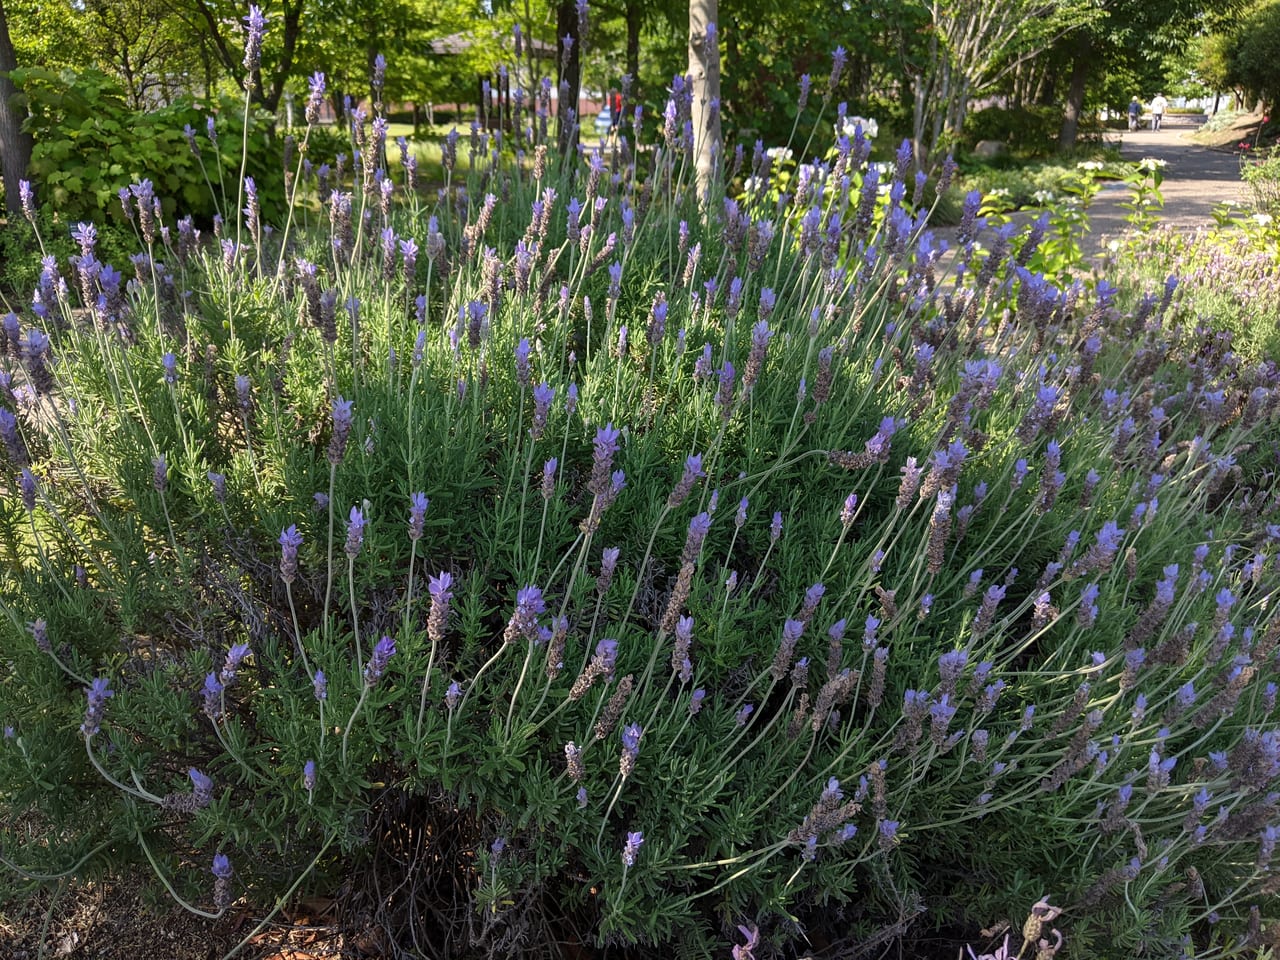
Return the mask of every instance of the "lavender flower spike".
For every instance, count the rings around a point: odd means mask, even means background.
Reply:
[[[668,498],[668,508],[678,507],[687,497],[691,491],[697,479],[706,475],[702,468],[702,454],[687,456],[681,478]]]
[[[384,635],[378,642],[369,661],[364,670],[364,678],[366,685],[373,686],[378,682],[384,673],[390,659],[396,652],[395,642],[391,637]]]
[[[425,514],[429,505],[429,500],[423,492],[414,492],[410,498],[410,509],[409,532],[410,540],[415,542],[421,538],[424,528]]]
[[[623,749],[620,762],[620,776],[625,780],[634,769],[643,733],[642,727],[638,724],[633,723],[625,727],[621,735]]]
[[[427,630],[433,643],[438,643],[443,639],[447,623],[452,593],[451,588],[453,580],[452,575],[443,571],[437,576],[428,578],[428,589],[431,599]]]
[[[266,20],[260,7],[256,5],[249,5],[248,16],[243,19],[246,26],[246,40],[245,44],[244,67],[251,74],[257,71],[260,66],[262,45],[266,24]]]
[[[360,552],[363,542],[366,519],[359,507],[353,506],[350,512],[344,549],[348,557],[353,561]]]
[[[187,773],[193,785],[193,797],[198,809],[202,809],[208,806],[213,798],[213,789],[214,785],[212,779],[192,766]]]
[[[518,591],[516,608],[511,617],[504,633],[504,642],[510,642],[522,636],[531,640],[537,637],[537,617],[546,610],[546,605],[540,589],[534,585],[529,585]]]
[[[235,681],[238,670],[243,661],[251,652],[249,645],[245,643],[240,643],[232,646],[228,651],[224,665],[218,678],[224,687],[229,686]]]
[[[304,788],[310,793],[314,790],[317,782],[317,770],[315,760],[307,760],[304,765],[303,774],[303,782]]]
[[[280,571],[282,578],[286,584],[291,584],[296,577],[298,568],[298,549],[303,542],[303,535],[297,531],[296,525],[291,525],[282,532],[278,541],[281,547]]]
[[[622,855],[622,861],[625,867],[632,867],[635,863],[636,856],[644,840],[642,832],[639,831],[635,832],[628,832]]]
[[[343,458],[352,426],[352,409],[353,401],[345,400],[340,396],[334,400],[332,410],[332,433],[327,452],[327,459],[330,464],[336,466]]]
[[[106,700],[114,696],[114,691],[110,690],[108,679],[99,677],[94,679],[90,687],[86,689],[87,703],[85,718],[80,730],[86,737],[90,737],[98,733]]]

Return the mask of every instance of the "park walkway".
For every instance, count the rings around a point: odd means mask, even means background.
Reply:
[[[1164,204],[1158,215],[1160,223],[1188,233],[1214,226],[1212,212],[1217,205],[1226,202],[1247,202],[1248,195],[1240,178],[1238,157],[1234,151],[1212,149],[1192,142],[1186,138],[1200,127],[1200,118],[1166,117],[1162,130],[1118,131],[1111,140],[1119,143],[1123,159],[1135,161],[1148,157],[1165,161],[1164,180],[1161,187]],[[1087,257],[1098,258],[1105,254],[1108,243],[1122,236],[1130,226],[1125,219],[1129,212],[1122,206],[1132,198],[1131,190],[1123,181],[1106,181],[1089,208],[1089,231],[1081,239],[1082,248]],[[1011,216],[1018,226],[1027,226],[1040,214],[1037,209],[1022,209]],[[935,235],[947,241],[953,248],[948,257],[954,255],[956,227],[952,226],[935,227]]]
[[[1238,157],[1234,152],[1211,149],[1191,142],[1185,137],[1198,129],[1200,120],[1170,115],[1159,132],[1146,129],[1122,133],[1121,152],[1124,159],[1137,161],[1147,157],[1165,161],[1164,178],[1161,189],[1165,203],[1160,215],[1160,223],[1188,232],[1213,226],[1212,209],[1224,202],[1245,202],[1248,198],[1240,178]],[[1097,196],[1090,209],[1091,232],[1085,248],[1092,253],[1100,252],[1109,240],[1122,234],[1128,226],[1124,218],[1128,212],[1120,205],[1130,199],[1130,190],[1122,183],[1109,183]]]

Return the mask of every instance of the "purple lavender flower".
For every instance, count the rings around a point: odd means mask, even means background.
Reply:
[[[554,399],[554,390],[548,383],[544,382],[534,388],[533,394],[534,404],[533,422],[530,431],[531,438],[536,441],[542,437],[546,427],[551,405]]]
[[[633,771],[638,756],[643,730],[639,724],[632,723],[626,726],[621,733],[622,751],[620,762],[620,775],[624,780]]]
[[[211,872],[214,876],[220,880],[224,880],[229,879],[233,872],[227,856],[223,854],[214,855]]]
[[[176,366],[176,356],[171,352],[167,352],[162,355],[163,377],[165,384],[173,385],[177,383],[178,378]]]
[[[384,634],[377,643],[373,652],[364,670],[364,681],[366,685],[372,687],[379,681],[385,671],[390,659],[396,652],[395,641],[390,637]]]
[[[803,620],[785,619],[781,639],[770,672],[774,681],[779,681],[784,677],[791,666],[796,645],[802,636],[806,625]]]
[[[353,401],[345,400],[340,396],[335,399],[332,408],[332,432],[327,454],[328,462],[335,467],[343,458],[352,426],[352,411]]]
[[[23,466],[20,476],[21,499],[25,510],[30,514],[34,513],[37,501],[37,483],[29,468]]]
[[[882,850],[886,852],[893,849],[897,842],[897,836],[900,824],[899,821],[887,820],[880,820],[878,824],[879,844]]]
[[[456,708],[462,695],[462,689],[460,685],[457,681],[452,681],[447,689],[446,694],[444,699],[447,709],[452,710]]]
[[[873,615],[868,615],[865,621],[864,628],[863,644],[865,649],[870,650],[877,644],[877,631],[883,621]]]
[[[621,434],[610,422],[597,429],[593,443],[593,462],[589,490],[598,495],[602,495],[609,489],[613,458],[618,449],[618,440]]]
[[[243,19],[246,26],[246,36],[244,58],[243,63],[246,71],[250,74],[254,73],[260,68],[262,43],[266,25],[266,20],[260,7],[256,5],[249,5],[248,15]],[[251,77],[248,82],[254,82]]]
[[[853,525],[858,499],[856,493],[850,493],[844,502],[840,514],[840,521],[843,528],[847,529]]]
[[[636,856],[644,840],[642,832],[628,832],[626,842],[622,854],[622,861],[625,867],[632,867],[635,863]]]
[[[36,216],[36,210],[33,191],[31,183],[26,180],[19,180],[19,190],[20,204],[24,215],[28,221],[34,223]]]
[[[44,653],[52,653],[52,647],[47,634],[47,624],[44,618],[39,618],[32,623],[28,625],[33,637],[37,649]]]
[[[211,672],[206,675],[202,690],[203,709],[206,715],[215,721],[222,716],[222,697],[224,690],[224,686],[219,680],[217,674]]]
[[[517,345],[514,352],[517,381],[523,387],[531,386],[531,369],[529,359],[531,348],[528,338],[522,338]]]
[[[665,334],[668,311],[668,304],[664,294],[659,293],[653,303],[647,333],[647,340],[651,348],[656,349],[662,341]]]
[[[680,505],[687,497],[691,491],[697,479],[706,476],[702,468],[702,454],[687,456],[681,478],[669,496],[667,503],[668,508],[674,508]]]
[[[554,494],[556,477],[558,466],[558,458],[552,457],[545,462],[542,473],[541,492],[544,500],[549,501]]]
[[[322,702],[327,700],[327,680],[323,670],[316,670],[313,679],[313,693],[316,700]]]
[[[286,584],[291,584],[296,577],[298,566],[298,550],[303,542],[303,535],[297,531],[296,525],[291,525],[282,532],[278,541],[281,547],[280,571],[282,578]]]
[[[838,84],[847,60],[847,53],[842,46],[837,46],[833,52],[832,57],[832,67],[829,82],[829,89],[828,96],[830,96],[830,92],[834,90]]]
[[[366,520],[363,513],[359,507],[353,506],[350,511],[344,550],[349,559],[353,560],[359,555],[364,539]]]
[[[504,635],[504,642],[511,642],[520,637],[531,640],[537,637],[537,617],[545,611],[546,607],[540,588],[534,585],[528,585],[518,590],[516,608],[508,622]]]
[[[682,554],[682,563],[692,563],[696,561],[711,525],[711,519],[708,512],[703,512],[698,514],[690,520],[685,544]]]
[[[232,645],[228,652],[219,678],[224,688],[231,685],[235,681],[238,670],[243,661],[251,652],[249,645],[245,643]]]
[[[431,599],[427,630],[433,643],[438,643],[443,639],[447,623],[452,594],[451,588],[453,580],[452,575],[442,571],[439,575],[428,579],[428,591]]]
[[[214,784],[212,780],[196,768],[192,767],[187,771],[193,786],[193,795],[197,808],[202,809],[207,807],[212,801]]]
[[[718,373],[718,387],[715,400],[721,411],[722,419],[727,420],[732,416],[732,400],[736,374],[734,366],[730,361],[726,360]]]
[[[236,376],[234,381],[238,404],[246,417],[249,413],[252,405],[252,382],[249,376],[241,374]]]
[[[165,457],[162,453],[160,456],[152,459],[153,467],[153,487],[159,492],[163,493],[167,487],[167,462]]]
[[[771,545],[776,543],[781,538],[783,523],[781,511],[776,511],[773,515],[770,526],[770,539]]]
[[[325,97],[326,78],[324,72],[316,72],[309,79],[309,91],[305,111],[306,122],[310,125],[314,125],[320,122],[321,110]]]
[[[423,534],[424,528],[425,514],[429,505],[429,501],[424,492],[416,492],[410,495],[409,539],[413,542],[420,540]]]
[[[755,708],[753,704],[745,704],[739,709],[735,715],[735,727],[744,727]]]
[[[315,789],[317,782],[317,769],[315,760],[310,759],[305,762],[303,770],[303,785],[305,790],[310,794]]]
[[[99,677],[93,680],[90,687],[86,689],[87,705],[84,721],[80,729],[87,738],[99,733],[102,716],[105,706],[106,700],[114,696],[114,691],[110,690],[108,679]]]

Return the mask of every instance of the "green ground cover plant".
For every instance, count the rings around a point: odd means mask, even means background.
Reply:
[[[140,246],[129,279],[101,258],[93,224],[74,227],[75,255],[45,260],[28,305],[4,318],[0,421],[10,495],[0,500],[3,861],[22,883],[141,866],[174,901],[205,916],[349,880],[348,915],[376,918],[403,957],[538,954],[570,940],[691,956],[791,956],[820,939],[832,955],[947,930],[958,942],[1036,905],[1015,946],[1051,958],[1066,936],[1075,956],[1211,958],[1245,954],[1273,932],[1280,748],[1275,716],[1278,645],[1276,436],[1280,375],[1273,359],[1236,351],[1211,322],[1188,324],[1176,271],[1124,298],[1108,281],[1057,283],[1049,217],[1024,230],[986,223],[977,191],[963,198],[955,255],[944,268],[907,143],[882,170],[861,126],[800,154],[784,196],[770,194],[776,154],[737,155],[702,197],[693,184],[691,90],[678,77],[654,142],[614,141],[560,160],[544,139],[549,91],[534,91],[511,133],[449,136],[437,195],[419,194],[412,152],[396,157],[381,117],[350,112],[348,162],[294,170],[284,214],[269,230],[254,183],[240,180],[210,238],[187,217],[171,223],[150,181],[130,184],[127,209]],[[22,188],[33,224],[39,185]],[[307,116],[325,94],[317,74]]]

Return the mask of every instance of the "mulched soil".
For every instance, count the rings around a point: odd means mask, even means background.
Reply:
[[[140,879],[69,884],[55,901],[53,891],[42,891],[22,899],[0,904],[0,958],[12,960],[219,960],[256,929],[265,912],[234,908],[218,921],[205,920],[178,908],[157,911],[147,905]],[[333,902],[320,897],[301,901],[292,910],[278,915],[235,956],[240,960],[317,960],[342,957],[375,958],[381,951],[361,950],[359,944],[341,935],[333,921]]]

